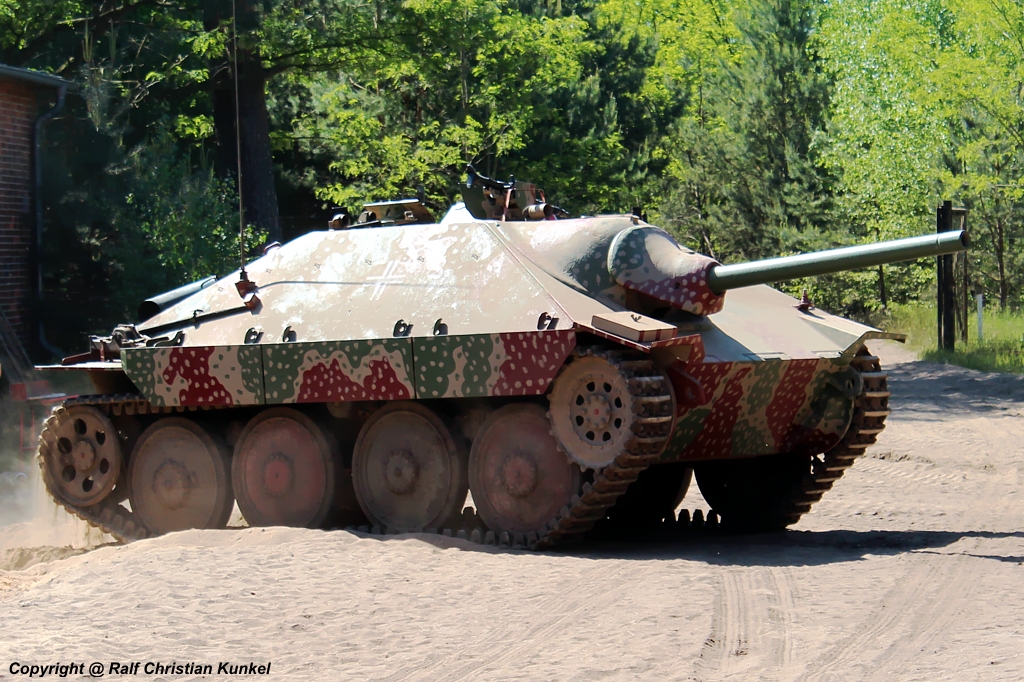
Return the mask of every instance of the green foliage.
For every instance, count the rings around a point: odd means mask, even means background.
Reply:
[[[734,47],[735,58],[720,57],[719,68],[702,83],[700,107],[677,124],[675,139],[667,145],[674,159],[669,168],[675,182],[672,193],[662,210],[665,221],[695,247],[724,260],[748,260],[835,244],[837,234],[822,235],[829,223],[832,180],[818,160],[818,140],[823,136],[829,101],[828,82],[811,41],[815,20],[814,6],[802,0],[756,0],[738,14],[739,41]]]
[[[106,332],[116,323],[134,319],[140,302],[150,296],[212,274],[224,275],[237,268],[239,259],[237,197],[232,183],[216,179],[201,145],[189,149],[176,142],[169,120],[154,126],[151,137],[127,152],[94,128],[88,117],[83,119],[62,139],[52,140],[46,154],[47,186],[50,192],[44,260],[47,293],[46,320],[55,342],[73,348],[74,331],[94,333]],[[249,250],[259,249],[260,237],[251,227],[246,234]]]
[[[413,193],[421,185],[442,209],[458,197],[453,192],[467,162],[494,169],[494,159],[506,157],[524,148],[548,105],[547,98],[564,83],[576,82],[581,76],[580,57],[593,47],[584,39],[584,23],[576,17],[555,18],[518,16],[506,5],[488,0],[409,0],[397,19],[398,35],[395,58],[338,76],[321,75],[306,84],[304,96],[312,101],[291,123],[304,153],[325,161],[324,175],[318,179],[318,196],[340,205]]]
[[[232,185],[215,177],[208,163],[202,160],[198,166],[187,156],[180,154],[168,128],[159,128],[146,144],[135,149],[118,171],[127,175],[126,184],[129,188],[123,203],[110,206],[114,230],[120,236],[109,251],[112,260],[120,265],[114,275],[112,298],[121,310],[130,310],[148,295],[212,275],[223,275],[237,267],[239,257],[237,195]],[[258,237],[250,226],[247,236],[247,248],[259,247]]]
[[[1017,307],[1021,299],[1020,272],[1022,235],[1020,175],[1024,161],[1024,112],[1020,100],[1024,31],[1019,4],[1002,0],[977,0],[898,2],[887,0],[847,0],[830,6],[822,25],[822,51],[836,80],[830,145],[823,159],[842,179],[839,205],[856,233],[890,238],[919,233],[933,225],[934,208],[941,199],[952,199],[970,210],[969,222],[975,245],[970,255],[975,289],[998,299],[1001,306]],[[931,278],[929,263],[922,268],[904,270],[910,281],[898,280],[897,285],[919,293]]]
[[[1019,313],[996,310],[988,306],[983,313],[983,340],[977,340],[976,318],[973,313],[970,317],[968,344],[963,344],[958,338],[955,352],[937,350],[937,325],[936,310],[934,306],[915,303],[893,306],[884,324],[885,329],[908,334],[907,346],[917,352],[922,359],[935,362],[950,363],[986,372],[1008,372],[1024,374],[1024,318]]]
[[[1024,18],[1018,0],[653,0],[384,0],[369,4],[350,0],[237,0],[241,74],[262,72],[247,94],[269,118],[268,148],[288,236],[322,225],[330,207],[415,194],[421,186],[438,214],[458,199],[464,164],[471,161],[484,174],[534,181],[557,203],[578,214],[627,211],[638,205],[690,246],[730,263],[925,233],[933,230],[935,205],[947,198],[970,209],[972,285],[1009,310],[1024,302],[1024,103]],[[76,82],[65,114],[49,128],[46,264],[50,325],[64,326],[69,348],[73,330],[97,331],[130,315],[139,297],[235,267],[234,94],[231,85],[231,2],[191,0],[0,0],[0,62],[56,72]],[[934,264],[927,260],[779,285],[796,296],[805,289],[818,306],[867,320],[932,293]]]

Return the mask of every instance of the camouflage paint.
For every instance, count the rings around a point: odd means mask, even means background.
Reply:
[[[416,397],[423,398],[535,395],[543,394],[575,345],[575,332],[566,330],[536,332],[457,336],[438,336],[413,339],[416,371]]]
[[[402,400],[412,398],[414,390],[411,371],[412,343],[411,339],[385,339],[378,340],[296,343],[262,346],[267,403],[272,404],[374,400]]]
[[[686,369],[705,389],[706,403],[685,410],[676,423],[672,438],[662,460],[731,458],[794,451],[822,452],[837,443],[848,427],[853,401],[841,398],[827,386],[828,378],[842,368],[829,360],[810,360],[804,359],[738,363],[720,362],[687,365]]]
[[[157,406],[255,405],[264,403],[262,355],[258,346],[207,346],[202,347],[145,348],[123,349],[121,355],[124,371],[146,399]]]
[[[699,315],[709,315],[720,311],[724,304],[724,296],[715,294],[708,285],[708,272],[718,264],[715,260],[695,253],[679,245],[664,231],[647,225],[622,231],[615,237],[608,255],[608,268],[616,281],[624,287],[647,295],[688,312]]]

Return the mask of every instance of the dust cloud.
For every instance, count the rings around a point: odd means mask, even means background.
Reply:
[[[113,541],[110,537],[60,508],[46,492],[37,468],[16,464],[11,470],[0,472],[0,570],[19,570],[38,563],[64,558]]]

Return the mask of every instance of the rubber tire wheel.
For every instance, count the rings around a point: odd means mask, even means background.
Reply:
[[[531,403],[510,403],[493,412],[477,431],[469,457],[469,482],[479,517],[489,529],[495,532],[524,533],[544,530],[545,523],[556,517],[561,509],[572,503],[573,496],[579,494],[581,473],[578,466],[561,451],[551,431],[547,413],[541,406]],[[533,462],[533,483],[529,491],[517,496],[510,493],[502,479],[500,460],[506,463],[514,456],[521,462]]]
[[[608,519],[615,527],[646,527],[654,525],[671,516],[674,521],[674,511],[683,500],[690,486],[693,470],[688,464],[677,462],[663,464],[656,464],[641,473],[637,479],[617,501],[608,513]]]
[[[699,464],[694,467],[696,479],[701,493],[710,506],[721,518],[722,527],[737,532],[772,532],[782,530],[793,521],[792,504],[801,493],[801,482],[811,472],[810,456],[797,454],[776,454],[753,458],[726,460]]]

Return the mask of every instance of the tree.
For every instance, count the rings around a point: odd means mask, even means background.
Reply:
[[[484,173],[499,174],[506,159],[526,148],[537,131],[537,123],[551,107],[545,95],[581,78],[580,55],[590,48],[584,38],[584,23],[577,18],[517,17],[507,5],[489,0],[414,0],[406,3],[395,21],[394,55],[312,79],[296,91],[305,102],[294,103],[293,133],[307,158],[315,159],[322,173],[314,179],[321,197],[342,206],[368,199],[393,198],[423,185],[428,196],[442,209],[458,197],[455,193],[466,163],[476,163]]]
[[[372,7],[345,0],[314,0],[298,3],[215,0],[138,0],[115,4],[102,0],[88,1],[6,0],[6,12],[0,12],[0,42],[4,63],[48,69],[88,84],[93,92],[103,91],[97,106],[116,105],[124,116],[106,116],[110,122],[116,122],[128,145],[140,142],[149,126],[164,116],[207,119],[212,122],[218,173],[222,178],[235,177],[238,166],[236,136],[241,139],[241,189],[247,221],[277,240],[281,239],[266,96],[267,81],[290,70],[314,73],[361,61],[367,50],[387,52],[389,43],[381,38],[382,22],[388,19],[389,3],[379,3]],[[234,71],[232,7],[237,10],[237,80]],[[235,131],[235,81],[241,130]]]
[[[801,0],[757,0],[740,13],[737,23],[740,39],[733,51],[720,51],[718,67],[699,86],[698,106],[677,124],[671,150],[674,158],[670,171],[675,185],[663,211],[670,224],[698,247],[724,259],[756,259],[821,243],[820,232],[828,228],[832,194],[832,178],[819,164],[817,143],[825,128],[829,104],[829,83],[811,40],[816,20],[812,5]]]

